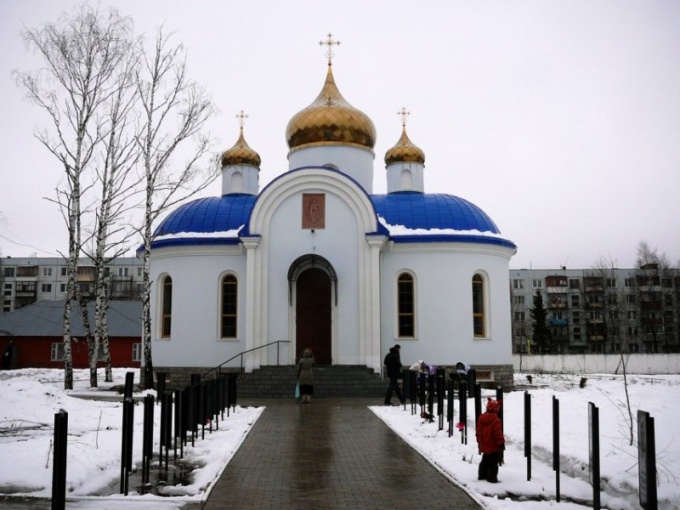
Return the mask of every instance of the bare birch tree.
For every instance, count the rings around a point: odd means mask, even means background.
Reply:
[[[64,388],[72,390],[73,380],[71,346],[71,317],[73,301],[77,298],[76,279],[78,260],[81,250],[81,223],[85,173],[89,171],[105,130],[102,125],[104,121],[99,115],[102,104],[110,99],[116,88],[115,78],[119,66],[127,51],[132,27],[130,19],[122,17],[112,8],[105,14],[83,5],[74,16],[62,15],[57,23],[48,23],[41,28],[24,30],[24,37],[28,45],[41,55],[44,65],[40,70],[29,72],[14,72],[17,81],[25,90],[30,99],[46,112],[52,124],[52,130],[45,129],[36,132],[37,139],[57,160],[63,168],[65,180],[55,200],[65,218],[69,239],[67,262],[67,294],[63,317],[63,332],[65,367]]]
[[[604,317],[608,339],[610,343],[610,350],[617,353],[619,357],[619,366],[623,377],[625,401],[625,415],[622,411],[628,435],[629,445],[632,445],[635,439],[634,430],[635,421],[629,395],[627,373],[627,365],[630,355],[627,325],[627,312],[625,292],[618,282],[615,262],[601,257],[595,265],[593,271],[603,280],[604,298]]]
[[[132,197],[140,191],[137,186],[141,181],[134,172],[139,156],[133,129],[135,117],[134,113],[137,97],[134,79],[138,58],[134,43],[131,39],[126,56],[120,63],[115,92],[105,104],[107,120],[106,126],[107,132],[102,141],[102,153],[101,161],[97,167],[97,183],[100,189],[100,196],[93,235],[94,252],[88,256],[93,260],[95,271],[95,306],[94,333],[88,350],[89,354],[90,382],[91,387],[97,387],[97,363],[100,349],[103,355],[105,367],[105,381],[112,381],[112,363],[108,338],[108,300],[110,285],[110,275],[105,266],[112,260],[125,253],[129,247],[126,243],[129,233],[121,221],[134,205]]]
[[[206,188],[218,176],[216,160],[209,157],[209,136],[200,132],[213,110],[211,99],[197,84],[189,79],[184,48],[180,45],[173,45],[169,37],[159,28],[153,49],[142,51],[142,62],[137,80],[143,119],[137,142],[140,150],[145,184],[144,215],[141,231],[143,246],[142,338],[143,348],[143,381],[146,388],[154,388],[151,339],[150,278],[150,257],[153,234],[152,228],[157,219],[171,207]],[[196,142],[192,149],[186,147],[191,140]],[[185,159],[182,163],[176,160],[181,157]]]

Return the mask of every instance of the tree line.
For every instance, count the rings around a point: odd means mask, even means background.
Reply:
[[[90,385],[96,388],[98,352],[103,352],[106,381],[112,380],[107,314],[110,277],[105,265],[137,244],[143,261],[142,311],[143,381],[146,388],[154,388],[151,340],[150,294],[151,284],[149,266],[154,224],[164,212],[207,187],[218,175],[218,160],[210,152],[210,137],[201,131],[214,109],[210,95],[189,77],[185,48],[161,27],[150,42],[135,31],[133,21],[113,8],[103,9],[82,5],[71,14],[63,13],[58,20],[36,28],[25,28],[22,34],[28,46],[40,56],[42,65],[38,69],[14,71],[14,77],[29,99],[43,111],[47,120],[45,126],[34,131],[35,137],[54,158],[60,177],[53,197],[47,197],[60,211],[68,238],[68,253],[63,253],[67,266],[67,289],[63,316],[64,384],[66,389],[73,389],[73,371],[71,349],[71,328],[74,305],[78,301],[86,334],[89,355]],[[94,316],[90,317],[77,278],[80,257],[92,259],[95,270],[94,285],[95,293]]]

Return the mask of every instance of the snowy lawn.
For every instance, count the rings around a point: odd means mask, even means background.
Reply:
[[[593,491],[589,478],[588,403],[592,401],[599,409],[601,478],[601,506],[610,509],[639,509],[637,449],[637,424],[634,429],[634,445],[630,446],[623,380],[621,376],[589,375],[584,388],[579,387],[580,376],[560,375],[532,375],[532,386],[526,390],[531,394],[532,440],[531,481],[527,481],[527,460],[524,456],[524,390],[504,394],[504,431],[506,438],[505,464],[500,468],[498,485],[477,480],[477,468],[481,457],[478,453],[473,418],[468,418],[468,445],[461,444],[461,434],[457,431],[449,438],[446,420],[442,431],[438,430],[438,419],[431,423],[399,407],[371,407],[374,413],[448,477],[464,487],[487,508],[496,509],[592,508]],[[680,443],[675,435],[680,419],[680,376],[629,376],[629,392],[634,421],[639,409],[649,412],[654,419],[656,442],[659,509],[680,509]],[[560,410],[560,485],[561,503],[555,503],[556,477],[552,467],[552,396],[558,398]],[[527,376],[516,373],[515,384],[527,384]],[[474,405],[472,399],[468,403],[468,415],[474,415]],[[483,402],[496,392],[482,391]],[[459,405],[455,404],[457,420]]]
[[[588,481],[588,401],[599,407],[600,421],[602,507],[612,509],[638,509],[637,446],[629,446],[622,376],[589,376],[585,388],[579,388],[580,375],[532,375],[532,478],[527,482],[526,460],[523,454],[524,390],[504,394],[504,428],[507,441],[505,465],[501,467],[498,485],[477,480],[477,466],[480,460],[475,441],[473,419],[468,420],[468,445],[462,444],[458,430],[449,438],[447,424],[439,432],[437,416],[433,424],[399,407],[371,407],[372,411],[447,476],[463,487],[484,506],[491,509],[531,509],[559,508],[565,510],[591,508],[592,489]],[[121,403],[75,398],[89,391],[87,371],[76,371],[76,389],[69,393],[63,390],[62,371],[27,369],[0,372],[0,493],[49,498],[51,494],[53,425],[55,413],[62,409],[69,413],[67,497],[81,499],[74,508],[120,509],[134,501],[134,508],[179,508],[184,504],[202,501],[261,413],[263,408],[237,408],[220,423],[220,429],[185,449],[185,461],[195,467],[185,485],[168,484],[163,490],[166,497],[150,494],[140,495],[132,483],[129,497],[119,496]],[[648,411],[655,421],[658,480],[659,509],[680,509],[680,442],[676,441],[674,432],[680,421],[680,376],[629,376],[629,391],[634,417],[638,409]],[[552,470],[552,396],[559,398],[561,422],[561,503],[555,503],[555,474]],[[134,443],[136,467],[141,467],[142,406],[135,406],[135,420],[138,433]],[[123,385],[127,369],[116,369],[113,385]],[[526,375],[516,374],[516,384],[527,384]],[[100,382],[102,394],[111,386]],[[473,413],[474,405],[471,399],[467,408]],[[159,432],[157,425],[155,431],[157,445]],[[154,417],[159,422],[158,407]],[[483,392],[484,399],[493,393]]]

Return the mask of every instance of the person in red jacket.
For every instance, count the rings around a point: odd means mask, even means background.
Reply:
[[[478,479],[487,481],[493,483],[498,483],[498,474],[499,466],[502,462],[503,451],[505,447],[501,421],[498,416],[498,412],[500,408],[500,402],[490,398],[487,401],[486,412],[480,415],[476,428],[476,437],[482,456],[478,471]]]

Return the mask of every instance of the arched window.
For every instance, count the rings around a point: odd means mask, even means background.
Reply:
[[[165,276],[162,282],[162,305],[161,328],[161,338],[169,338],[171,334],[172,310],[172,278],[169,276]]]
[[[407,273],[401,273],[398,278],[398,337],[409,337],[413,338],[415,335],[415,302],[414,281],[413,276]]]
[[[237,171],[232,174],[231,179],[231,190],[230,188],[231,193],[243,193],[244,181],[243,174]]]
[[[400,185],[402,190],[408,190],[413,189],[413,175],[410,169],[403,169],[400,175]]]
[[[486,332],[485,300],[484,291],[484,281],[482,276],[478,274],[475,274],[472,279],[473,324],[473,329],[474,337],[486,337]]]
[[[221,291],[221,338],[237,338],[237,308],[238,286],[238,281],[234,275],[229,274],[222,278]]]

